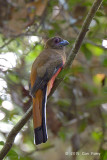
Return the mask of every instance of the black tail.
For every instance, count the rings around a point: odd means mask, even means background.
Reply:
[[[35,141],[36,145],[43,143],[45,143],[47,140],[47,133],[46,118],[46,108],[47,96],[47,92],[46,94],[47,90],[47,85],[45,88],[44,86],[43,92],[42,107],[42,126],[38,127],[39,128],[34,129],[35,137]]]

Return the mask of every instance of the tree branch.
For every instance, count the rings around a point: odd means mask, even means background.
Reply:
[[[12,39],[10,39],[1,46],[0,45],[0,49],[4,48],[6,46],[11,43],[14,39],[13,37]]]
[[[52,90],[50,96],[49,94],[49,98],[51,95],[58,86],[60,83],[64,78],[64,76],[67,72],[67,68],[69,68],[77,54],[82,44],[86,34],[89,29],[89,26],[92,20],[95,15],[96,12],[100,6],[103,1],[104,0],[95,0],[85,20],[82,26],[82,28],[78,36],[77,37],[72,49],[70,53],[69,54],[67,61],[63,70],[61,73],[61,75],[60,73],[57,79],[56,77],[56,80],[54,84],[54,86]]]
[[[53,88],[51,94],[52,96],[52,94],[58,86],[59,84],[63,79],[66,73],[63,71],[67,71],[66,70],[72,63],[77,54],[78,50],[79,50],[84,38],[86,34],[89,29],[88,29],[91,22],[96,12],[100,6],[103,0],[95,0],[92,7],[91,8],[84,22],[81,30],[79,34],[71,51],[68,57],[67,62],[65,65],[65,66],[62,72],[64,73],[62,74],[60,74],[56,80]],[[4,158],[11,148],[15,138],[18,133],[26,123],[28,121],[32,114],[32,107],[30,107],[30,108],[25,114],[19,122],[15,125],[11,131],[8,136],[5,144],[0,153],[0,160],[2,160]]]

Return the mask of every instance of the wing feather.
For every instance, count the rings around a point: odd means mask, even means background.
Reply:
[[[39,77],[37,74],[36,79],[36,80],[32,88],[31,87],[31,92],[30,92],[33,97],[34,97],[36,92],[40,89],[43,90],[44,88],[52,77],[56,74],[59,69],[63,67],[63,63],[60,63],[60,64],[53,68],[50,74],[48,74],[48,67],[43,77]]]

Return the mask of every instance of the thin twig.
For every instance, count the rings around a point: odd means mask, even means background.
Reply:
[[[63,70],[65,70],[66,72],[66,70],[72,63],[77,54],[78,50],[79,50],[85,36],[88,30],[90,24],[96,12],[100,6],[103,0],[95,0],[95,1],[85,20],[80,33],[77,38],[73,47],[70,53],[66,64]],[[0,153],[0,160],[2,160],[4,158],[11,148],[15,138],[18,133],[21,129],[26,123],[28,121],[32,114],[32,107],[30,107],[30,109],[24,114],[26,115],[23,115],[22,119],[15,125],[11,131],[8,136],[5,144]],[[60,75],[57,77],[61,77],[57,79],[55,83],[55,86],[54,86],[52,91],[51,94],[55,91],[56,87],[58,87],[59,83],[63,80],[63,78],[60,73]],[[64,73],[63,77],[65,75]]]
[[[107,48],[101,45],[95,43],[90,40],[86,39],[85,40],[84,44],[85,42],[93,45],[97,47],[101,48],[105,50],[107,50]]]
[[[1,50],[3,48],[12,42],[15,38],[11,38],[13,39],[10,39],[5,43],[1,46],[0,47]]]

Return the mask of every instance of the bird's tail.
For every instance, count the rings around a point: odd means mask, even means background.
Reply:
[[[47,87],[46,87],[42,90],[38,90],[36,94],[36,96],[37,97],[33,98],[33,116],[34,128],[35,142],[37,145],[43,143],[45,143],[47,140],[47,134],[46,119],[46,106],[47,96],[46,91],[47,93]]]

